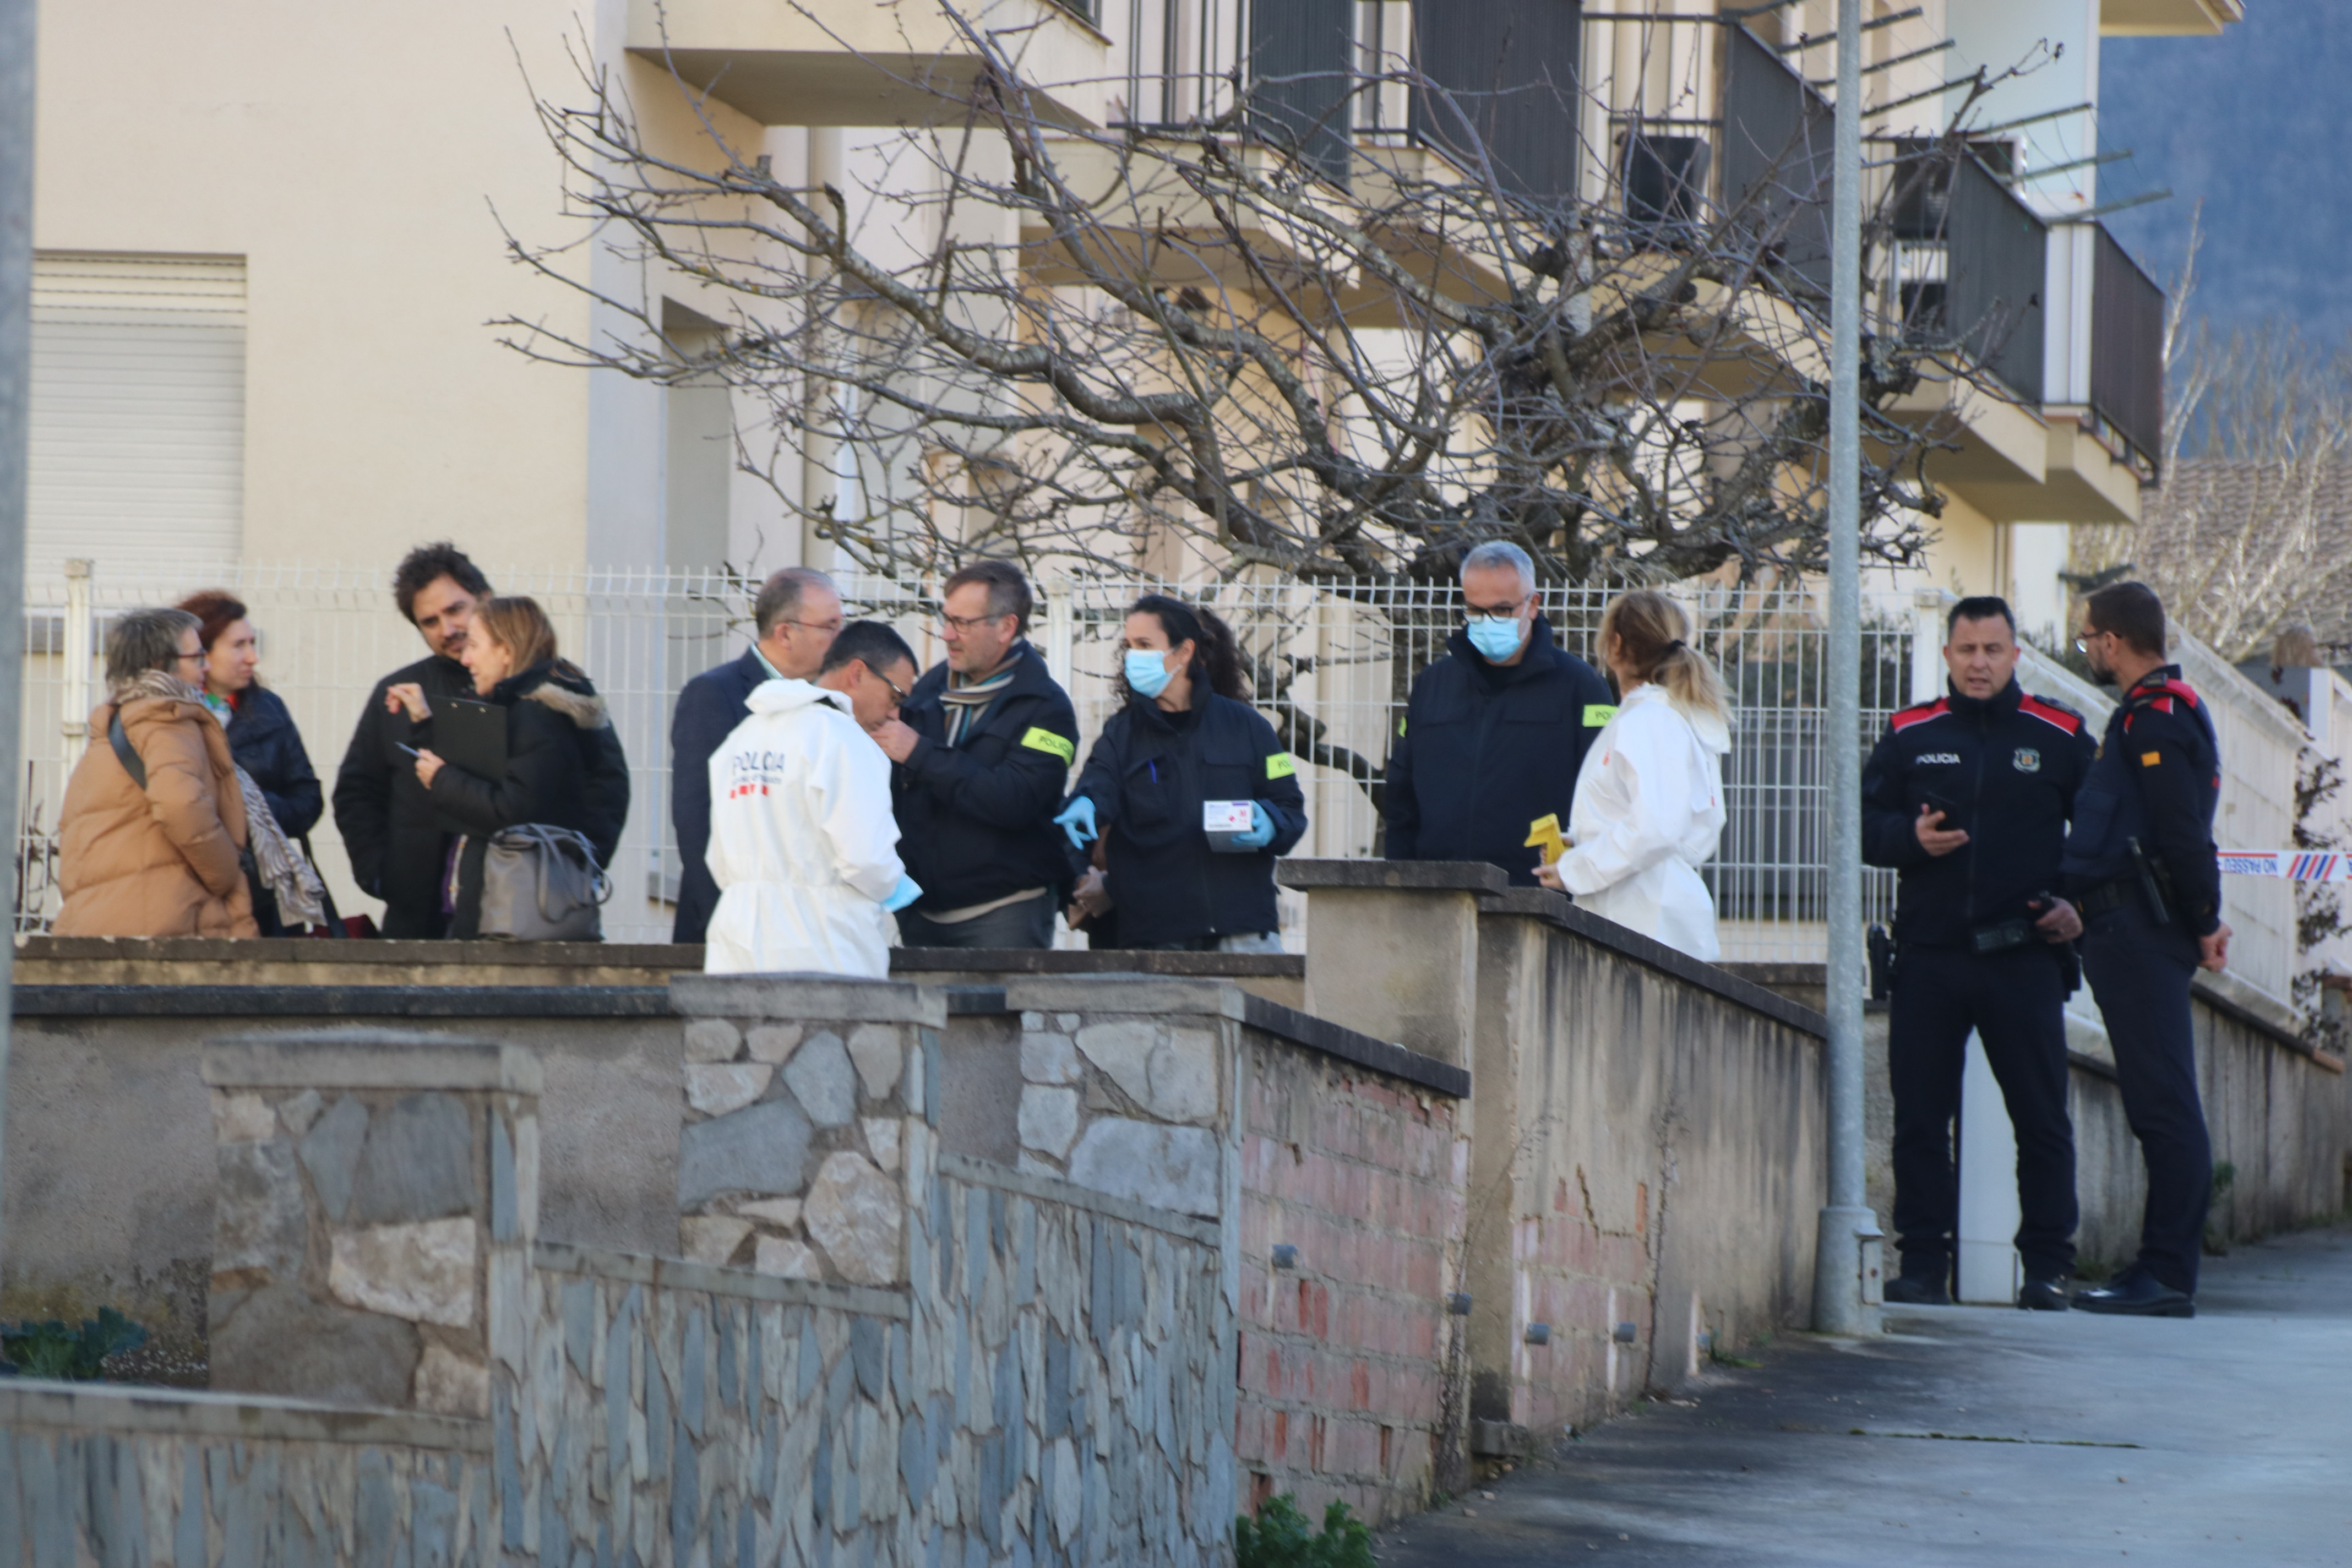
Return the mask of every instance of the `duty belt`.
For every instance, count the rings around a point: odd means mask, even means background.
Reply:
[[[2074,901],[2079,914],[2086,919],[2139,901],[2140,894],[2135,883],[2127,879],[2115,879],[2098,884],[2087,889]]]

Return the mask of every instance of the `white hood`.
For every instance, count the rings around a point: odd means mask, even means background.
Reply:
[[[1654,684],[1644,684],[1630,694],[1620,707],[1630,707],[1652,700],[1664,701],[1690,726],[1693,735],[1702,748],[1719,756],[1727,753],[1732,747],[1727,721],[1723,716],[1677,702],[1664,688]]]
[[[766,680],[753,689],[747,699],[747,708],[751,714],[763,715],[793,712],[818,703],[825,703],[846,714],[851,711],[847,700],[843,694],[802,679],[779,678]]]

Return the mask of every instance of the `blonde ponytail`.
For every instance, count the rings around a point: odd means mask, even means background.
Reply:
[[[1685,608],[1661,592],[1642,588],[1621,595],[1605,609],[1599,636],[1604,657],[1613,637],[1621,658],[1648,683],[1659,685],[1675,705],[1691,713],[1705,713],[1727,725],[1731,716],[1722,680],[1712,663],[1694,643],[1696,633]]]

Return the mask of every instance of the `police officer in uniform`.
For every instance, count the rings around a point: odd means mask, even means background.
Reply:
[[[2084,717],[2054,701],[2023,693],[2014,676],[2019,652],[2011,613],[2000,597],[1963,598],[1948,617],[1948,696],[1893,715],[1864,773],[1864,859],[1899,871],[1889,1050],[1895,1115],[1893,1158],[1900,1273],[1885,1286],[1887,1300],[1927,1305],[1947,1302],[1958,1217],[1951,1136],[1969,1032],[1979,1037],[2015,1126],[2021,1223],[2014,1241],[2024,1265],[2020,1307],[2063,1311],[2077,1216],[2063,1003],[2075,984],[2069,940],[2082,930],[2074,910],[2056,895],[2068,824],[2095,754]]]
[[[2084,920],[2083,964],[2108,1030],[2128,1123],[2141,1145],[2148,1182],[2140,1247],[2136,1261],[2106,1286],[2077,1293],[2074,1305],[2101,1313],[2191,1318],[2211,1175],[2211,1157],[2193,1053],[2189,987],[2195,969],[2222,970],[2231,930],[2220,918],[2220,873],[2211,830],[2221,782],[2218,737],[2205,706],[2165,657],[2166,616],[2158,596],[2144,584],[2126,581],[2095,590],[2084,600],[2078,645],[2101,681],[2123,689],[2078,807],[2065,858],[2066,884]]]

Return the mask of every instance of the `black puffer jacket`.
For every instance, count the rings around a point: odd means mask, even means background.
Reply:
[[[432,803],[465,831],[449,935],[462,940],[477,935],[486,838],[507,826],[535,824],[575,829],[590,839],[601,866],[610,866],[625,822],[629,795],[626,763],[603,700],[584,675],[562,661],[547,661],[518,673],[493,688],[487,700],[508,710],[507,763],[501,779],[483,779],[448,763],[438,772],[429,792]],[[419,747],[430,747],[430,719],[415,728]]]
[[[281,698],[256,682],[236,697],[226,735],[234,761],[255,780],[282,832],[290,839],[299,839],[315,826],[323,812],[323,790],[300,736]]]
[[[381,932],[385,938],[426,939],[446,935],[447,919],[439,907],[441,877],[450,837],[415,772],[413,756],[399,748],[413,742],[405,713],[386,711],[385,693],[394,684],[419,684],[429,704],[475,696],[470,674],[457,660],[435,655],[388,674],[369,692],[341,766],[332,795],[335,819],[357,886],[387,905]]]
[[[1116,941],[1138,947],[1272,932],[1279,929],[1274,861],[1297,845],[1308,824],[1294,762],[1265,719],[1248,704],[1212,694],[1192,710],[1171,715],[1149,700],[1134,700],[1108,721],[1072,794],[1092,799],[1106,852],[1108,887],[1115,906]],[[1273,838],[1263,849],[1244,853],[1214,851],[1202,829],[1203,805],[1209,801],[1257,801],[1274,822]]]

